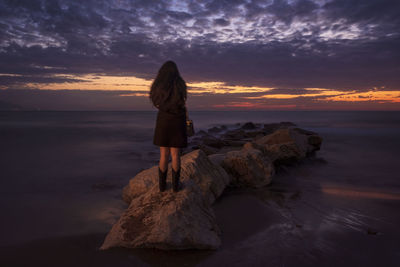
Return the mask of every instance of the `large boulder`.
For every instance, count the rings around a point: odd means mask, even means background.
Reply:
[[[217,148],[209,146],[204,144],[201,144],[197,147],[200,149],[207,155],[209,155],[217,153],[219,150]]]
[[[212,163],[207,156],[201,149],[198,149],[186,154],[181,157],[181,170],[180,179],[183,184],[188,180],[192,180],[200,187],[203,198],[211,205],[222,193],[226,185],[230,183],[231,178],[221,166]],[[128,185],[123,188],[122,199],[129,204],[134,198],[146,193],[151,189],[156,187],[158,190],[158,165],[142,171],[129,181]],[[167,181],[172,181],[171,172],[171,165],[169,163]],[[168,188],[170,188],[170,183],[167,183]]]
[[[279,129],[292,127],[297,126],[294,123],[290,122],[281,122],[277,123],[272,123],[264,124],[264,125],[263,129],[266,134],[270,134]]]
[[[245,138],[246,138],[246,132],[242,129],[233,129],[235,130],[230,130],[225,133],[221,136],[223,138],[221,139],[234,140],[241,140]]]
[[[248,130],[255,129],[257,128],[255,124],[251,122],[247,122],[239,128],[242,128],[240,129]]]
[[[206,135],[208,136],[203,136],[201,139],[202,144],[219,149],[220,148],[226,145],[223,140],[222,140],[211,135]]]
[[[236,186],[240,186],[260,187],[268,185],[270,183],[275,172],[274,167],[271,160],[263,154],[260,150],[256,149],[252,149],[242,148],[241,150],[231,151],[227,152],[225,156],[222,160],[216,157],[212,159],[219,162],[220,162],[221,166],[232,176],[232,185]]]
[[[167,182],[167,190],[159,193],[158,182],[158,165],[142,171],[135,176],[123,190],[123,198],[129,205],[128,209],[124,211],[120,218],[113,226],[100,249],[104,250],[113,247],[141,248],[176,249],[217,249],[221,244],[221,231],[218,227],[211,205],[222,193],[226,186],[230,183],[231,179],[222,167],[213,163],[202,150],[198,149],[181,157],[181,190],[174,193]],[[171,171],[166,178],[171,182]]]
[[[293,128],[292,130],[295,132],[304,136],[306,136],[307,142],[307,155],[316,151],[320,150],[320,149],[322,142],[322,137],[320,137],[317,133],[307,130],[299,128]]]
[[[215,214],[207,201],[203,198],[201,190],[194,180],[189,179],[185,179],[183,189],[175,193],[170,190],[159,192],[157,186],[150,187],[149,191],[132,199],[129,206],[114,225],[106,237],[104,242],[99,250],[104,250],[114,247],[139,248],[155,248],[167,250],[186,249],[216,249],[220,247],[221,243],[221,231],[216,222]]]
[[[276,164],[283,164],[297,161],[311,154],[315,151],[320,149],[322,138],[315,133],[298,128],[283,128],[277,130],[271,134],[265,136],[257,139],[244,146],[256,148],[263,152],[267,156]]]

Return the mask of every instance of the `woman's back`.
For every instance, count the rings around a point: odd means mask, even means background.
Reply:
[[[171,114],[175,114],[180,115],[185,113],[185,103],[187,95],[186,88],[186,84],[180,75],[175,63],[171,61],[167,61],[160,69],[155,80],[153,82],[150,92],[150,98],[154,106],[163,111]]]
[[[172,179],[173,191],[177,192],[179,190],[180,164],[180,148],[187,147],[186,112],[186,85],[184,81],[181,77],[175,63],[171,61],[167,61],[161,68],[151,87],[150,94],[150,98],[154,106],[158,107],[158,111],[153,140],[153,144],[160,147],[159,180],[160,193],[166,189],[166,181],[168,166],[168,159],[171,152],[172,158]]]

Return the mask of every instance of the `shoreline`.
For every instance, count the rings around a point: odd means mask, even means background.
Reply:
[[[310,199],[317,201],[324,200],[324,193],[313,188],[305,189],[302,179],[297,182],[291,179],[308,168],[299,166],[299,169],[292,171],[282,171],[277,175],[282,182],[275,182],[267,189],[227,189],[216,201],[213,206],[219,224],[223,232],[221,248],[217,251],[189,249],[183,250],[164,250],[148,248],[131,249],[118,247],[103,251],[98,250],[108,232],[103,232],[39,239],[18,245],[0,247],[0,255],[2,266],[84,266],[205,266],[227,264],[234,266],[252,265],[263,266],[270,260],[274,265],[301,266],[309,266],[313,264],[341,264],[341,266],[353,266],[362,262],[363,266],[375,266],[379,263],[388,266],[395,266],[395,248],[396,237],[387,236],[386,232],[376,228],[367,228],[368,223],[357,226],[358,221],[350,222],[348,226],[339,224],[334,228],[322,234],[316,227],[323,221],[320,216],[328,218],[324,213],[316,210],[307,204]],[[371,249],[371,246],[375,248],[375,254],[362,260],[355,255],[363,255],[363,249]],[[333,199],[342,206],[347,200],[336,196],[330,196],[325,199]],[[354,231],[353,227],[362,227],[363,231]],[[315,243],[318,240],[328,242],[324,245]],[[400,201],[389,201],[394,205],[399,205]],[[354,201],[364,203],[363,199],[354,199]],[[355,220],[350,213],[348,220]],[[325,247],[329,243],[335,247]],[[315,221],[308,225],[307,220]],[[310,161],[305,164],[316,164]],[[245,253],[251,253],[248,258]],[[343,258],[343,252],[348,256]],[[358,248],[354,246],[361,243]],[[287,213],[293,209],[293,213]],[[392,247],[392,251],[386,249]]]
[[[281,210],[283,215],[296,220],[294,225],[276,218],[274,231],[266,229],[259,221],[254,220],[238,222],[237,226],[232,225],[238,221],[260,212],[257,205],[253,214],[252,210],[236,209],[235,198],[250,202],[254,200],[226,192],[216,201],[229,202],[227,215],[216,214],[218,219],[226,222],[225,227],[230,235],[223,237],[232,242],[230,247],[217,252],[197,251],[163,251],[151,249],[135,249],[113,248],[108,251],[99,252],[94,249],[99,247],[108,232],[102,232],[32,240],[24,244],[0,247],[1,260],[2,266],[27,266],[31,265],[52,266],[78,266],[82,265],[111,266],[147,266],[151,265],[170,266],[178,262],[187,266],[196,266],[229,262],[235,267],[235,262],[259,266],[265,263],[289,266],[308,266],[312,263],[341,264],[340,266],[354,266],[358,265],[369,266],[398,266],[400,254],[397,244],[400,239],[400,233],[396,226],[400,224],[400,217],[394,213],[400,206],[400,202],[396,200],[373,198],[360,198],[335,194],[327,194],[321,191],[322,184],[328,181],[335,185],[340,185],[358,188],[375,186],[385,192],[386,187],[394,191],[399,188],[393,179],[396,174],[395,157],[394,150],[397,139],[380,140],[372,136],[361,138],[346,134],[326,132],[327,138],[318,157],[328,159],[328,164],[323,164],[317,160],[311,164],[299,165],[287,173],[283,172],[265,192],[258,192],[258,198],[268,200],[282,208],[290,204],[286,209]],[[247,231],[246,235],[234,232],[243,228]],[[379,162],[385,154],[394,156]],[[250,253],[248,257],[240,253],[241,250]],[[269,224],[269,219],[264,214],[265,223]],[[365,251],[375,252],[365,256]],[[363,154],[349,161],[350,157],[359,155]],[[245,195],[250,192],[236,192]],[[252,213],[245,217],[245,212]],[[293,264],[297,258],[298,264]],[[299,259],[304,256],[304,260]]]

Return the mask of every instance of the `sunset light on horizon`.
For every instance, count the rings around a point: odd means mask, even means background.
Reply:
[[[228,85],[223,82],[201,82],[193,83],[187,82],[189,97],[218,95],[223,96],[226,94],[234,95],[238,101],[228,102],[221,104],[217,104],[210,106],[210,108],[219,109],[230,108],[247,109],[281,109],[286,110],[296,109],[297,105],[279,104],[264,104],[259,102],[266,99],[280,100],[301,98],[311,98],[315,101],[324,101],[324,103],[335,102],[359,102],[372,101],[380,104],[389,103],[400,103],[400,91],[390,91],[383,88],[374,88],[364,92],[328,89],[324,88],[304,88],[303,92],[283,93],[279,93],[279,88],[260,87],[252,86],[236,86]],[[27,83],[23,85],[25,89],[42,90],[77,90],[100,91],[124,91],[116,96],[122,97],[132,97],[143,98],[147,101],[152,80],[148,80],[130,76],[109,76],[92,74],[80,75],[57,74],[53,77],[64,77],[71,81],[50,83]]]
[[[288,110],[400,110],[400,63],[398,15],[392,2],[368,1],[363,5],[341,0],[277,0],[255,1],[247,0],[231,2],[217,1],[133,1],[128,0],[110,1],[34,1],[0,1],[0,109],[25,110],[83,110],[155,110],[147,99],[150,86],[161,65],[168,60],[175,61],[188,87],[188,105],[191,110],[283,109]]]

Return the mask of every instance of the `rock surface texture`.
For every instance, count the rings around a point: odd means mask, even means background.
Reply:
[[[232,130],[225,125],[211,128],[206,132],[202,131],[192,137],[181,159],[181,190],[175,193],[171,188],[171,163],[168,167],[167,190],[159,193],[158,182],[158,165],[142,171],[130,180],[128,185],[123,188],[122,199],[130,205],[123,213],[107,235],[100,249],[104,250],[113,247],[142,248],[155,248],[167,250],[194,249],[218,249],[221,245],[222,232],[217,223],[212,205],[223,192],[227,186],[240,187],[260,187],[268,185],[272,181],[276,166],[300,160],[320,149],[322,138],[313,132],[298,128],[291,122],[274,123],[261,125],[248,122]]]

